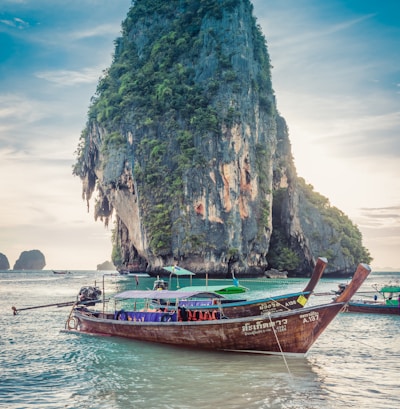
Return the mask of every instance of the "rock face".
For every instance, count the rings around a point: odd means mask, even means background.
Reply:
[[[10,265],[7,257],[2,253],[0,253],[0,270],[8,270],[10,267]]]
[[[42,270],[46,264],[44,255],[38,250],[31,250],[29,251],[23,251],[20,255],[19,259],[15,263],[13,269],[16,270]]]
[[[106,270],[108,271],[115,270],[115,267],[113,263],[109,261],[106,261],[102,263],[97,265],[97,269],[98,271],[102,271]]]
[[[313,268],[315,259],[320,256],[328,257],[328,271],[346,273],[354,270],[358,262],[370,262],[368,251],[362,246],[360,233],[347,217],[298,177],[294,166],[286,122],[278,113],[270,72],[271,67],[265,40],[252,14],[252,6],[249,0],[169,0],[141,0],[134,3],[122,25],[123,33],[116,41],[114,61],[100,81],[90,109],[87,125],[81,135],[74,172],[83,181],[83,197],[88,201],[97,189],[95,216],[107,223],[113,212],[115,217],[112,260],[118,267],[135,266],[141,271],[156,272],[163,266],[178,261],[180,265],[197,273],[209,272],[216,276],[224,276],[232,274],[263,275],[267,267],[287,271],[291,274],[308,274]]]
[[[272,270],[268,270],[265,272],[265,276],[268,278],[276,278],[283,279],[287,278],[288,275],[286,271],[281,271],[274,269],[270,269]]]

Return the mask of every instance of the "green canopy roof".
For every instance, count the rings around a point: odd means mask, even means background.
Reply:
[[[228,285],[208,285],[204,286],[200,286],[184,287],[177,290],[177,291],[181,291],[185,292],[193,290],[202,291],[210,291],[219,294],[229,294],[242,293],[247,291],[248,289],[247,288],[242,286]]]
[[[180,276],[191,276],[196,274],[179,266],[165,266],[167,267],[163,267],[163,269],[175,275]]]
[[[398,285],[387,285],[389,286],[385,286],[380,289],[380,292],[391,293],[393,293],[400,292],[400,286]]]

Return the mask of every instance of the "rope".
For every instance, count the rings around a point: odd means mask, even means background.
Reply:
[[[65,323],[65,329],[70,330],[71,330],[71,326],[70,324],[73,312],[75,307],[77,303],[73,303],[75,304],[73,305],[68,317]]]
[[[271,319],[271,315],[269,313],[268,315],[271,325],[272,329],[274,334],[280,351],[284,362],[288,372],[289,375],[292,379],[292,374],[289,367],[285,356],[278,338],[277,334],[275,330],[274,325]]]
[[[226,316],[223,309],[222,305],[220,301],[218,301],[218,310],[220,315],[220,319],[226,319],[229,317],[226,317]]]

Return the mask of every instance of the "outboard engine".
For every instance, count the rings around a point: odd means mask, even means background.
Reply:
[[[83,303],[88,306],[94,306],[96,302],[90,303],[90,301],[97,301],[103,292],[97,287],[91,286],[86,286],[81,288],[78,294],[77,299],[78,303]]]
[[[342,294],[347,287],[347,284],[342,283],[338,285],[338,290],[335,291],[335,294],[338,295]]]

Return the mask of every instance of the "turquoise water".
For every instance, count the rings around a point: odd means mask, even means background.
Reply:
[[[166,346],[149,344],[116,338],[71,334],[62,331],[70,309],[55,307],[22,311],[16,316],[12,315],[11,306],[19,308],[74,300],[81,286],[96,284],[102,286],[103,275],[99,272],[79,271],[67,276],[55,276],[51,271],[0,273],[0,407],[9,409],[48,408],[100,408],[104,409],[141,408],[201,409],[212,408],[252,409],[271,408],[392,408],[400,405],[399,383],[400,363],[400,316],[387,316],[340,314],[316,342],[305,358],[289,358],[285,361],[280,357],[190,350]],[[241,284],[251,288],[245,296],[250,298],[302,290],[308,279],[271,280],[240,280]],[[137,287],[133,277],[106,276],[105,286],[107,294]],[[400,278],[400,274],[372,273],[363,286],[363,291],[372,291],[371,283],[383,283]],[[342,280],[322,279],[315,292],[325,294],[335,290]],[[330,295],[316,295],[311,298],[310,303],[317,304],[330,301]],[[154,279],[139,277],[139,289],[151,288]],[[204,285],[204,280],[195,280],[193,284]],[[210,280],[210,284],[231,282]],[[181,286],[190,284],[180,279]]]

